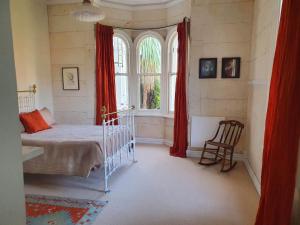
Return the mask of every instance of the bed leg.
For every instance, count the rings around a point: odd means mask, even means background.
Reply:
[[[133,144],[132,152],[133,150],[132,155],[132,159],[133,157],[132,161],[133,159],[133,163],[137,163],[138,162],[135,157],[135,141]]]
[[[131,116],[131,123],[132,139],[132,155],[133,163],[137,163],[138,162],[135,158],[136,141],[135,138],[135,119],[133,111],[132,112],[131,114],[130,112]],[[135,108],[135,106],[130,107],[134,110]]]
[[[103,192],[106,193],[104,194],[110,193],[110,189],[106,188],[105,188]]]
[[[110,124],[105,121],[106,120],[106,116],[105,114],[106,110],[105,106],[103,106],[102,111],[103,112],[102,117],[102,125],[103,145],[104,163],[104,189],[103,191],[105,194],[111,191],[108,188],[108,168],[110,171],[109,161],[108,163],[106,140],[107,142],[106,138],[108,137],[108,133],[106,131],[107,125],[109,125]]]
[[[105,164],[104,175],[104,190],[101,190],[101,192],[104,192],[106,194],[110,192],[110,189],[108,187],[108,179],[106,166]]]

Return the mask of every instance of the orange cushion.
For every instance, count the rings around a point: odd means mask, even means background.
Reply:
[[[24,113],[20,114],[20,119],[27,133],[36,133],[36,132],[52,128],[46,123],[46,122],[38,110],[35,110],[35,111],[28,113]]]

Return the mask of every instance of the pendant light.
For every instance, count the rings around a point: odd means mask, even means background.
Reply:
[[[80,21],[83,22],[97,22],[104,19],[105,17],[105,16],[104,12],[99,9],[98,7],[94,6],[91,2],[91,0],[83,0],[83,3],[74,11],[71,14],[75,19]]]

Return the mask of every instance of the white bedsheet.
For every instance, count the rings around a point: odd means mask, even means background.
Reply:
[[[102,130],[101,126],[85,125],[53,125],[52,129],[50,129],[33,134],[21,133],[22,140],[22,144],[28,146],[39,146],[44,147],[44,154],[38,157],[24,163],[24,173],[50,174],[56,174],[80,176],[87,177],[89,174],[91,169],[96,166],[102,166],[103,162],[103,156],[101,148],[102,142]]]

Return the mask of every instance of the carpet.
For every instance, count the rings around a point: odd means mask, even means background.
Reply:
[[[108,202],[104,201],[98,201],[66,198],[36,195],[26,195],[26,213],[27,217],[26,224],[29,225],[89,225],[93,224],[94,220]]]

